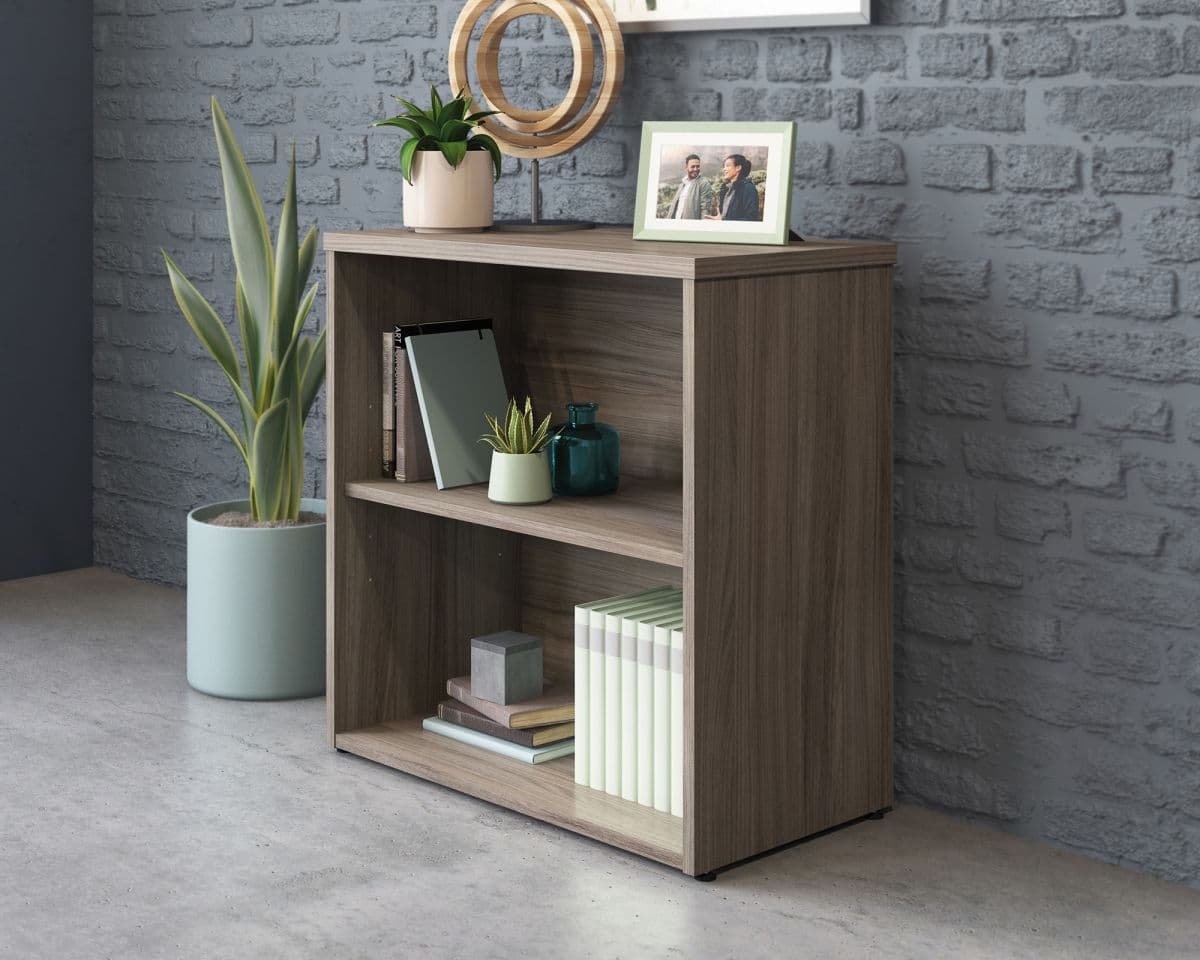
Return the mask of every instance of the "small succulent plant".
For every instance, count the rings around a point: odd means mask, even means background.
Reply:
[[[480,436],[479,441],[488,443],[494,451],[506,454],[531,454],[539,452],[550,439],[550,414],[534,429],[535,418],[531,398],[526,397],[523,409],[519,408],[515,398],[510,399],[502,424],[493,414],[483,414],[492,432]]]
[[[371,126],[391,126],[400,128],[411,135],[402,145],[400,157],[403,176],[411,185],[414,159],[417,151],[440,151],[452,168],[457,168],[461,164],[467,152],[473,150],[485,150],[491,155],[495,179],[499,179],[501,168],[501,157],[499,147],[493,138],[479,129],[487,117],[494,115],[497,111],[469,112],[473,101],[464,87],[452,100],[443,102],[435,86],[430,87],[431,106],[426,110],[401,97],[394,97],[407,111],[395,117],[375,122]]]

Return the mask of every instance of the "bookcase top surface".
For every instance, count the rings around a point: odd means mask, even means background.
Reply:
[[[896,246],[886,242],[809,240],[781,246],[694,243],[634,240],[628,227],[598,227],[594,229],[560,232],[497,232],[420,234],[404,229],[325,233],[323,240],[326,251],[386,256],[510,265],[514,266],[691,279],[710,279],[874,266],[890,266],[896,262]]]

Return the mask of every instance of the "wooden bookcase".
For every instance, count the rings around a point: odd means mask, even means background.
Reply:
[[[327,234],[328,376],[328,731],[333,746],[698,875],[884,808],[892,803],[892,655],[891,312],[894,247],[884,243],[810,242],[778,248],[632,241],[626,228],[571,233],[427,235],[396,231]],[[575,784],[572,757],[532,767],[427,733],[419,725],[443,698],[446,678],[469,672],[469,636],[514,628],[545,636],[547,674],[571,682],[574,604],[657,583],[683,586],[685,607],[685,802],[682,820]],[[622,437],[622,489],[608,498],[559,499],[537,507],[504,507],[487,501],[485,485],[438,492],[433,484],[380,480],[380,333],[398,323],[491,317],[510,391],[533,396],[540,409],[564,414],[569,400],[595,400]]]

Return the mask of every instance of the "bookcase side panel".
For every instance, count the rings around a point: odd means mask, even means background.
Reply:
[[[879,267],[695,283],[692,293],[684,419],[694,433],[685,453],[685,569],[688,798],[685,826],[685,872],[703,873],[888,806],[892,796],[891,556],[891,269]]]

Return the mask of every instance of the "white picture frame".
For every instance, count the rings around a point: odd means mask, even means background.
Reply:
[[[758,0],[746,5],[754,11],[730,14],[731,4],[717,0],[609,0],[623,33],[778,28],[808,26],[816,27],[870,25],[872,0]]]

